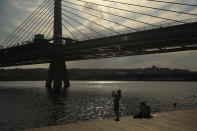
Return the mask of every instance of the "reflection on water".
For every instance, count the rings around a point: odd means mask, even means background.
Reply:
[[[109,81],[101,82],[103,81],[87,82],[77,81],[71,82],[71,87],[69,90],[65,90],[61,92],[55,92],[48,90],[43,87],[44,83],[43,81],[38,81],[34,82],[0,82],[0,130],[7,131],[11,131],[28,128],[52,125],[66,123],[82,121],[87,120],[108,118],[114,116],[113,107],[113,101],[111,95],[112,90],[117,89],[122,89],[122,95],[120,107],[121,116],[136,114],[138,111],[138,106],[140,101],[144,101],[151,106],[153,112],[157,112],[164,111],[173,110],[173,103],[176,102],[178,103],[177,108],[180,109],[194,108],[197,107],[197,82],[133,82]]]

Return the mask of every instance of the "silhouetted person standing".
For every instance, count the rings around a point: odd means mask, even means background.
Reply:
[[[112,96],[113,98],[114,96],[114,110],[116,115],[116,119],[114,120],[119,121],[120,120],[119,117],[119,103],[121,96],[121,90],[118,90],[116,93],[113,89]]]

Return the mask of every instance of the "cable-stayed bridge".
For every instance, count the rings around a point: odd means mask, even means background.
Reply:
[[[125,56],[139,55],[160,53],[193,50],[197,50],[197,19],[196,4],[191,4],[157,0],[142,0],[146,3],[154,4],[154,6],[145,5],[143,2],[132,2],[128,3],[115,0],[102,0],[99,2],[92,2],[89,0],[46,0],[1,44],[0,55],[0,67],[11,66],[46,63],[50,63],[49,71],[46,86],[51,87],[52,80],[54,88],[59,88],[62,86],[61,82],[63,79],[65,88],[69,86],[69,82],[66,71],[65,61],[85,60],[90,59],[105,58]],[[180,7],[190,11],[186,11],[163,8],[165,6]],[[165,13],[168,15],[161,15]],[[178,16],[176,18],[172,16]]]

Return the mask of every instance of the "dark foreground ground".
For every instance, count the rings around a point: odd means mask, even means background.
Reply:
[[[153,118],[149,119],[135,119],[134,120],[132,116],[125,117],[121,117],[121,121],[117,122],[112,119],[107,119],[88,121],[79,123],[75,123],[46,127],[23,130],[26,131],[197,131],[197,109],[192,109],[190,110],[178,110],[174,111],[157,113],[153,114]]]

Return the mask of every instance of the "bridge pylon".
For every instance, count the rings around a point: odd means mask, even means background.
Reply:
[[[62,85],[62,81],[64,81],[64,88],[68,88],[70,86],[69,79],[67,73],[67,71],[64,58],[61,52],[55,52],[51,57],[51,61],[49,66],[47,79],[46,82],[46,86],[47,88],[51,88],[52,86],[52,80],[53,82],[53,88],[58,90],[61,89]],[[54,32],[53,36],[54,40],[54,44],[59,45],[63,44],[62,43],[62,24],[61,7],[61,0],[54,0]]]

